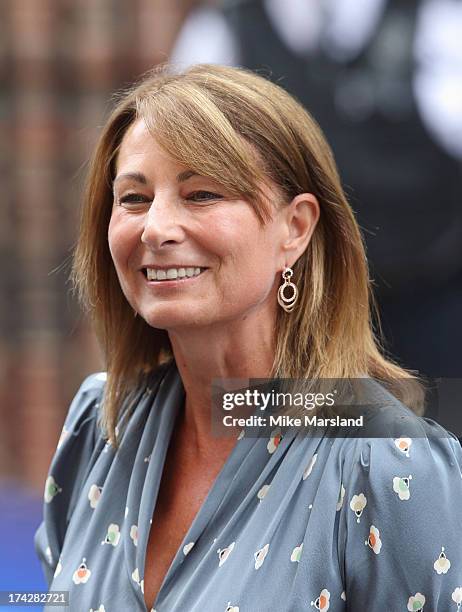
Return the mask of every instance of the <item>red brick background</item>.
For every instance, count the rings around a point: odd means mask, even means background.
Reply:
[[[166,60],[182,21],[193,4],[193,0],[3,0],[0,10],[0,69],[3,85],[0,91],[0,165],[1,188],[0,225],[1,284],[0,299],[0,476],[16,479],[40,490],[70,401],[85,374],[103,368],[94,337],[70,292],[68,280],[70,254],[76,237],[79,203],[86,161],[109,108],[111,94],[132,81],[158,62]]]

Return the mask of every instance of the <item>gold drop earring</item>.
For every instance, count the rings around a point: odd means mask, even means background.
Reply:
[[[282,273],[282,277],[285,282],[279,287],[278,294],[278,302],[281,307],[287,312],[291,312],[296,304],[298,297],[298,290],[295,284],[290,281],[290,280],[293,275],[293,270],[289,267],[285,267]],[[284,294],[287,287],[292,294],[288,297]]]

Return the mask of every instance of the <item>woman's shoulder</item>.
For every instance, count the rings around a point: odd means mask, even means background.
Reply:
[[[84,378],[78,389],[77,394],[82,393],[86,393],[90,391],[95,390],[101,391],[104,389],[107,379],[107,372],[103,371],[92,373]]]
[[[433,419],[418,415],[382,387],[376,397],[380,399],[364,411],[365,417],[362,425],[354,428],[347,444],[347,451],[352,462],[359,462],[364,468],[370,463],[372,455],[380,462],[377,467],[386,470],[392,465],[411,464],[417,462],[421,470],[427,463],[433,465],[437,461],[439,468],[452,467],[455,463],[459,465],[459,475],[462,468],[462,448],[457,437]]]
[[[104,400],[104,396],[108,378],[107,372],[102,371],[90,374],[84,378],[72,400],[66,416],[63,429],[60,440],[61,444],[71,431],[75,436],[83,433],[82,425],[87,424],[91,421],[94,421],[95,431],[92,433],[106,436],[101,426],[101,419],[103,415]],[[130,392],[130,396],[146,389],[155,393],[172,364],[170,361],[155,368]],[[124,413],[124,406],[121,406],[119,417]]]
[[[85,377],[70,403],[51,463],[46,488],[50,480],[53,485],[56,479],[65,479],[69,481],[69,471],[81,472],[87,462],[88,463],[99,438],[104,436],[99,425],[99,421],[107,377],[106,372],[96,372]],[[45,502],[50,502],[52,496],[45,494]],[[55,486],[53,490],[58,491],[59,487]]]
[[[91,462],[91,458],[94,452],[108,444],[108,437],[103,425],[103,416],[105,392],[108,377],[106,372],[96,372],[85,377],[70,403],[58,441],[56,450],[51,463],[50,469],[56,472],[79,466],[84,467],[86,463]],[[155,394],[170,365],[164,364],[151,372],[136,388],[132,389],[130,393],[136,393],[148,389]],[[124,415],[126,406],[121,406],[119,418]],[[123,402],[129,405],[132,402]]]
[[[44,488],[44,518],[35,535],[35,547],[49,584],[51,583],[66,533],[68,523],[78,499],[86,475],[92,464],[95,450],[100,434],[97,424],[106,380],[106,372],[97,372],[86,377],[80,385],[69,406],[53,457],[50,464]]]
[[[371,417],[373,436],[368,432],[345,441],[345,467],[342,479],[344,498],[339,538],[345,566],[347,600],[354,609],[365,609],[372,600],[377,609],[422,609],[411,606],[425,602],[434,610],[448,609],[455,588],[461,586],[457,579],[462,571],[462,551],[454,539],[462,520],[462,449],[457,438],[432,419],[415,416],[395,399]],[[375,578],[380,573],[382,581],[377,582]],[[397,578],[398,566],[402,578]]]
[[[72,419],[74,420],[91,407],[95,407],[95,399],[97,398],[101,399],[103,395],[107,379],[107,373],[102,371],[87,375],[83,380],[77,390],[70,404],[66,418],[66,420]]]
[[[97,419],[100,413],[100,408],[107,378],[106,372],[97,372],[89,375],[82,381],[69,406],[58,443],[58,450],[72,433],[74,437],[91,429],[89,426],[92,422],[96,428]],[[92,431],[93,435],[96,432]]]

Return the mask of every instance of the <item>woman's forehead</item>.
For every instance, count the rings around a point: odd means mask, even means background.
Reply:
[[[139,151],[140,150],[144,150],[148,151],[153,146],[159,146],[153,134],[149,129],[144,119],[138,118],[128,127],[120,143],[118,154],[119,157],[133,150]]]
[[[151,166],[152,164],[166,166],[164,165],[174,166],[178,172],[186,172],[190,169],[172,158],[166,150],[161,145],[158,138],[150,131],[143,119],[138,119],[130,125],[123,137],[118,149],[115,162],[116,174],[123,172],[136,172],[139,166]]]

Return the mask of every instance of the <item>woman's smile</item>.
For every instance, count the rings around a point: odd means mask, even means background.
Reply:
[[[114,202],[108,232],[109,247],[121,287],[132,308],[152,327],[169,330],[193,326],[200,327],[221,324],[228,326],[230,321],[238,321],[251,312],[256,317],[263,317],[268,328],[273,328],[276,311],[275,292],[286,256],[280,245],[287,235],[283,209],[273,207],[273,217],[262,226],[252,205],[243,197],[235,196],[212,179],[192,172],[169,156],[151,134],[143,120],[137,120],[125,134],[118,152],[114,185]],[[276,189],[267,187],[267,205],[272,205]]]
[[[209,269],[205,267],[191,266],[181,266],[177,267],[143,267],[141,270],[148,286],[153,286],[157,287],[161,285],[164,287],[177,287],[185,285],[191,285],[196,281],[196,279]]]

